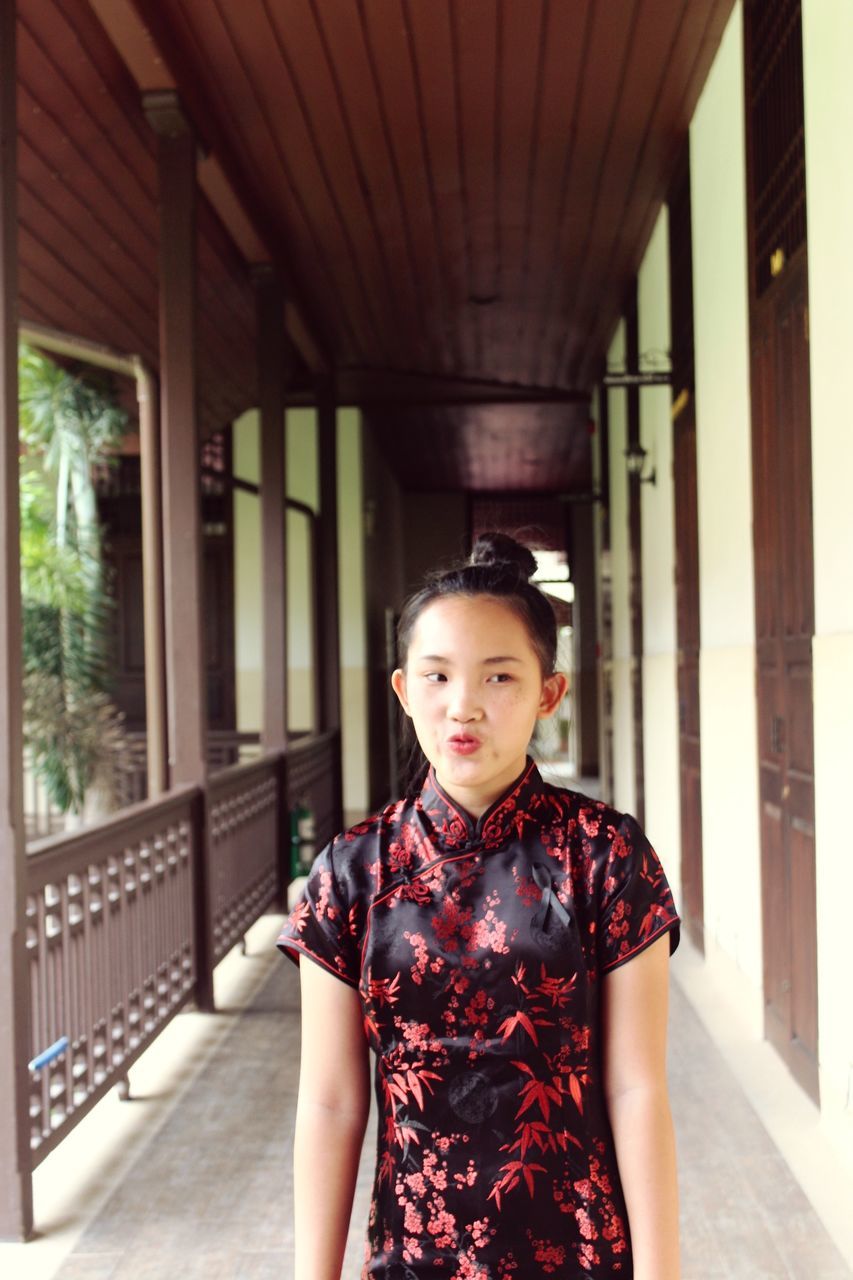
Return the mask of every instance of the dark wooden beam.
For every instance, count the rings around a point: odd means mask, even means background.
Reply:
[[[161,412],[168,709],[170,785],[202,782],[206,772],[206,699],[202,626],[202,560],[196,372],[197,349],[195,175],[196,141],[174,93],[146,97],[146,113],[157,135],[160,194],[160,334]]]
[[[320,585],[319,608],[316,625],[320,704],[317,717],[318,728],[322,731],[340,728],[339,625],[337,475],[337,410],[334,387],[330,380],[324,378],[318,387],[317,406],[318,462],[320,498],[320,517],[318,522],[316,551]]]
[[[206,666],[203,633],[203,558],[200,489],[200,455],[197,404],[196,160],[197,141],[175,92],[145,95],[145,112],[157,136],[160,219],[160,347],[164,578],[167,704],[170,785],[193,784],[203,787],[206,779],[207,703]],[[206,822],[202,804],[198,818],[194,892],[195,897],[197,1001],[201,1009],[213,1008],[211,914]]]
[[[263,615],[263,710],[262,741],[266,751],[283,750],[287,742],[287,590],[285,407],[286,368],[283,356],[286,346],[284,330],[284,298],[280,283],[272,268],[257,268],[255,272],[260,422],[260,479],[262,587]]]
[[[19,460],[17,360],[18,330],[16,164],[16,6],[13,0],[0,0],[0,1239],[21,1239],[30,1236],[33,1226],[28,1116],[29,1000],[25,943],[26,856],[23,825],[21,616],[19,530]]]
[[[259,264],[258,253],[264,253],[262,261],[274,264],[285,286],[288,298],[285,316],[288,333],[314,374],[329,372],[331,363],[322,330],[301,291],[282,243],[278,214],[265,200],[262,186],[251,179],[241,155],[229,143],[215,103],[210,97],[176,33],[175,25],[162,6],[143,0],[133,0],[130,5],[117,6],[105,0],[94,0],[99,16],[146,99],[163,89],[165,81],[180,97],[183,109],[206,153],[201,179],[205,193],[250,265]]]
[[[573,643],[573,713],[575,744],[575,761],[578,772],[584,776],[597,776],[599,771],[599,728],[597,674],[597,627],[594,531],[595,508],[592,502],[577,503],[568,507],[570,538],[570,570],[576,593],[572,607]]]
[[[473,379],[378,368],[343,368],[334,374],[338,406],[374,407],[417,407],[515,404],[522,405],[589,405],[591,392],[585,388],[540,387],[511,384],[493,380]],[[288,405],[310,405],[314,403],[315,386],[306,384],[301,387],[292,387],[288,393]]]

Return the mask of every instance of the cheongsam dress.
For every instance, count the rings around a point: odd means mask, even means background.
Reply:
[[[630,1280],[632,1268],[628,1220],[602,1091],[600,1010],[602,977],[669,931],[671,951],[677,946],[679,919],[659,859],[634,819],[583,795],[546,784],[531,760],[520,779],[475,822],[444,793],[431,772],[414,802],[401,801],[338,837],[316,858],[303,895],[287,921],[278,944],[294,961],[306,955],[359,992],[367,1041],[376,1054],[375,1088],[378,1104],[377,1162],[361,1280],[537,1280],[541,1278]]]

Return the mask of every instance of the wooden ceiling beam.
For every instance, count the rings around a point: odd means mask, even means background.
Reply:
[[[367,407],[407,406],[411,407],[509,404],[564,405],[588,405],[591,393],[585,389],[528,386],[491,380],[475,379],[401,371],[391,369],[347,368],[338,371],[336,378],[338,403]]]
[[[144,0],[88,0],[142,95],[171,90],[178,92],[205,152],[198,166],[198,183],[249,267],[273,263],[279,271],[287,293],[284,322],[287,334],[313,374],[328,373],[331,362],[317,324],[298,294],[293,275],[274,229],[275,219],[261,207],[244,171],[240,158],[234,154],[218,124],[216,114],[191,67],[182,61],[173,36],[158,9]]]

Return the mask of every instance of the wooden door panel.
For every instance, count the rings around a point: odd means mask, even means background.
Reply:
[[[683,914],[688,932],[696,945],[704,948],[704,927],[699,670],[699,573],[695,411],[691,401],[674,423],[675,533],[676,555],[676,616],[678,655],[677,676],[679,716],[679,756],[681,825]]]
[[[776,1020],[782,1028],[789,1028],[791,991],[790,883],[788,875],[780,872],[786,861],[785,853],[786,837],[783,808],[765,799],[761,811],[761,861],[764,941],[764,988],[765,1004],[769,1015]]]
[[[759,782],[761,817],[762,906],[766,1031],[801,1084],[817,1097],[817,963],[815,883],[812,655],[814,614],[811,477],[805,255],[752,313],[753,486],[756,613],[756,655]]]
[[[790,833],[791,872],[791,908],[792,990],[791,1027],[792,1037],[800,1042],[807,1052],[816,1057],[818,1036],[817,1005],[817,965],[816,934],[811,924],[816,908],[816,885],[814,851],[814,826],[810,824],[792,821]]]

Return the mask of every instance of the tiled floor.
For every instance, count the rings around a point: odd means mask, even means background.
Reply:
[[[298,1037],[298,982],[295,968],[284,961],[276,963],[267,981],[166,1119],[57,1273],[59,1280],[242,1280],[286,1280],[291,1275],[291,1130],[297,1083]],[[682,1191],[684,1279],[694,1280],[849,1280],[853,1277],[676,982],[673,991],[671,1082],[679,1144]],[[361,1239],[371,1179],[369,1148],[362,1162],[344,1280],[358,1277]]]

